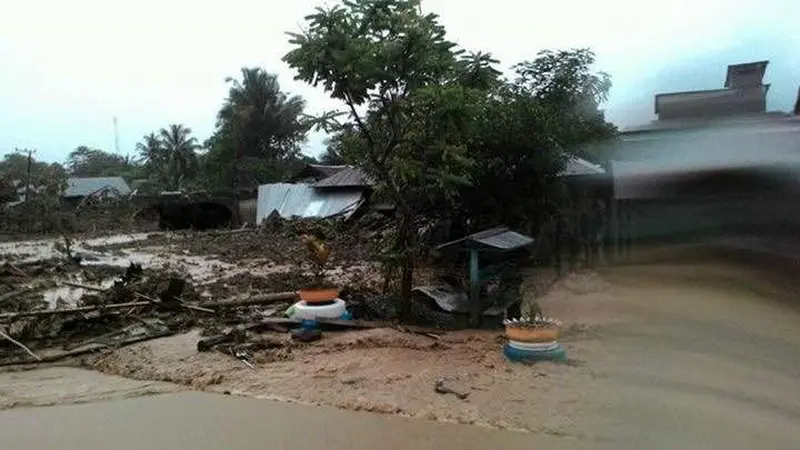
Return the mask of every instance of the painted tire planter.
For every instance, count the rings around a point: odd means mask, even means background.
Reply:
[[[503,346],[503,352],[507,359],[516,362],[552,361],[557,361],[566,359],[566,351],[562,346],[558,345],[554,349],[545,351],[535,351],[515,349],[508,344]]]
[[[331,319],[339,319],[346,311],[346,305],[344,301],[338,298],[331,304],[321,305],[309,304],[304,301],[300,301],[293,306],[293,311],[292,318],[297,319],[308,319],[312,320],[320,318]]]
[[[558,336],[558,329],[554,327],[538,328],[516,327],[506,327],[506,336],[510,341],[514,341],[528,343],[549,343],[557,340]]]
[[[556,349],[560,344],[556,341],[547,342],[543,343],[535,343],[514,341],[510,340],[508,343],[509,347],[519,350],[526,351],[550,351]]]
[[[300,299],[308,304],[319,303],[324,303],[336,300],[339,294],[339,290],[334,288],[329,289],[303,289],[299,290],[298,295]]]

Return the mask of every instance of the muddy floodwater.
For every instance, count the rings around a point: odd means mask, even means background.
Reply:
[[[0,448],[20,450],[27,449],[137,450],[142,449],[199,450],[203,449],[272,450],[290,449],[297,450],[452,449],[530,449],[532,443],[537,442],[552,448],[578,448],[552,437],[534,437],[525,433],[496,430],[465,425],[431,422],[322,407],[289,404],[270,401],[192,392],[160,395],[161,396],[42,408],[22,408],[0,412]]]

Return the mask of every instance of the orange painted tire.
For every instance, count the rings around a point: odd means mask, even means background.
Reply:
[[[528,343],[544,343],[556,341],[558,337],[558,328],[533,328],[511,327],[506,327],[506,335],[509,340]]]
[[[299,296],[300,300],[306,302],[307,304],[324,303],[332,301],[338,298],[339,293],[339,289],[301,289],[299,292]]]

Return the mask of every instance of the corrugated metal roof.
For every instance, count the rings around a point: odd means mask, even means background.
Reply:
[[[303,168],[289,178],[287,182],[296,183],[301,183],[310,180],[318,181],[331,176],[347,168],[347,165],[334,165],[312,164],[306,164]]]
[[[516,232],[512,231],[505,227],[497,227],[467,236],[463,238],[443,244],[437,247],[437,250],[458,246],[469,247],[479,246],[489,247],[502,250],[512,250],[524,247],[533,243],[534,239]]]
[[[572,156],[568,160],[565,169],[558,175],[563,176],[574,176],[597,175],[604,174],[605,170],[600,166],[580,158]]]
[[[130,194],[131,190],[122,177],[92,177],[90,178],[68,178],[68,186],[64,193],[63,197],[77,197],[86,196],[105,188],[109,188],[115,191],[120,195],[124,196]]]
[[[331,187],[364,187],[371,186],[373,183],[365,173],[361,169],[353,167],[348,167],[345,169],[340,171],[333,175],[314,184],[314,187],[322,188]]]
[[[304,184],[275,183],[259,186],[257,204],[257,224],[262,221],[275,210],[282,218],[301,217],[308,217],[323,218],[341,214],[346,217],[353,213],[363,201],[362,193],[358,191],[341,191],[319,190],[310,185]]]
[[[326,177],[334,175],[339,172],[349,167],[346,165],[332,165],[312,164],[308,164],[309,168],[320,172],[326,176]]]

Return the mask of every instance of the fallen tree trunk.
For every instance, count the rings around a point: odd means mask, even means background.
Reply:
[[[154,303],[147,301],[142,301],[138,302],[134,302],[82,307],[59,309],[32,311],[13,313],[0,314],[0,321],[11,320],[27,317],[35,317],[57,315],[65,315],[96,311],[101,310],[113,310],[131,308],[151,305]]]
[[[40,360],[34,360],[8,361],[0,362],[0,366],[29,365],[27,364],[46,363],[55,362],[67,358],[80,356],[101,350],[111,348],[120,348],[137,343],[168,336],[175,333],[172,331],[166,331],[162,332],[133,338],[115,343],[111,345],[105,344],[96,344],[90,347],[68,351],[52,355],[42,356]]]
[[[219,302],[219,301],[204,302],[199,304],[200,307],[207,308],[213,308],[238,307],[274,303],[282,301],[290,301],[295,300],[299,297],[296,291],[289,291],[285,292],[260,294],[244,299],[231,300]]]
[[[108,290],[108,289],[96,286],[87,285],[79,283],[65,281],[61,283],[63,284],[71,287],[89,290],[97,292],[104,292]]]
[[[41,358],[32,351],[26,346],[20,342],[14,339],[3,331],[0,331],[0,336],[15,345],[22,349],[31,356],[38,361],[41,361]]]

